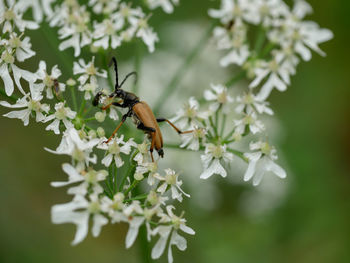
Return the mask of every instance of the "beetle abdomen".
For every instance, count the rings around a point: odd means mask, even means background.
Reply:
[[[139,121],[143,123],[146,127],[154,128],[156,130],[155,135],[155,146],[156,150],[162,149],[163,145],[162,135],[156,119],[151,109],[146,102],[141,101],[141,102],[135,104],[132,108],[132,109],[134,113],[137,117]]]

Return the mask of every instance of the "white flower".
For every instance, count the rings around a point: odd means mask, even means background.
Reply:
[[[130,21],[131,25],[136,28],[136,36],[140,38],[142,38],[143,42],[148,46],[149,52],[154,52],[155,48],[155,43],[159,41],[157,34],[153,31],[153,28],[149,27],[148,22],[148,18],[145,18],[141,17],[141,18],[134,19],[136,18],[131,18]]]
[[[73,128],[69,128],[64,134],[61,142],[59,146],[55,151],[45,148],[48,151],[54,154],[61,154],[70,155],[77,163],[79,170],[83,170],[84,164],[88,166],[90,162],[96,164],[97,160],[96,155],[90,156],[90,154],[94,146],[96,146],[99,142],[101,140],[96,138],[89,141],[82,140],[79,136],[78,131]]]
[[[259,16],[257,16],[257,8],[248,1],[246,0],[221,0],[221,7],[219,10],[209,9],[209,15],[214,18],[218,18],[223,24],[227,24],[231,21],[235,21],[241,22],[243,21],[254,24],[259,24]]]
[[[143,163],[139,163],[136,169],[135,176],[135,177],[138,176],[139,178],[143,177],[143,174],[148,173],[147,183],[151,186],[155,185],[158,180],[162,178],[157,171],[158,169],[158,164],[155,162],[141,162]]]
[[[65,90],[65,84],[61,83],[59,83],[57,79],[61,76],[61,72],[56,64],[51,70],[51,74],[48,74],[47,70],[46,63],[45,61],[40,61],[39,66],[39,68],[36,73],[37,79],[42,81],[39,83],[35,83],[34,86],[36,86],[42,89],[45,89],[46,93],[46,97],[49,99],[54,99],[53,92],[57,94],[60,92],[64,92]]]
[[[122,39],[118,32],[122,29],[123,25],[123,21],[121,20],[114,21],[111,19],[105,19],[100,23],[96,23],[94,26],[94,30],[93,35],[96,40],[93,43],[94,46],[99,47],[103,47],[104,49],[108,49],[109,45],[112,49],[114,49],[121,45]]]
[[[123,211],[127,218],[127,222],[129,223],[129,229],[126,238],[125,242],[126,244],[126,248],[130,248],[136,239],[136,238],[138,234],[139,228],[143,223],[145,219],[142,215],[143,214],[143,210],[140,205],[141,204],[137,201],[133,201],[129,206],[125,207]]]
[[[84,6],[80,6],[77,3],[74,7],[69,6],[67,7],[65,2],[63,2],[61,8],[57,8],[52,16],[52,19],[50,25],[53,26],[58,24],[62,27],[58,30],[59,38],[61,39],[65,39],[59,46],[59,50],[64,50],[70,47],[74,47],[74,55],[75,57],[79,56],[81,52],[81,48],[91,43],[92,39],[92,34],[89,28],[90,18],[90,13],[85,11],[86,7]]]
[[[120,153],[125,153],[123,154],[129,155],[131,151],[131,147],[137,147],[136,143],[134,142],[132,138],[130,139],[126,142],[123,141],[124,137],[122,134],[119,139],[117,136],[107,143],[103,143],[97,146],[97,148],[102,149],[107,151],[107,155],[103,158],[101,162],[108,168],[111,164],[114,159],[114,161],[117,168],[121,167],[124,163],[120,155]],[[108,140],[106,138],[102,138],[101,142],[102,141]]]
[[[253,177],[253,185],[256,186],[260,183],[263,177],[266,172],[271,172],[281,178],[286,178],[286,173],[283,168],[282,168],[274,162],[277,158],[276,151],[274,147],[270,146],[267,142],[263,142],[259,141],[259,142],[250,144],[250,150],[256,151],[252,153],[247,153],[243,154],[249,159],[249,164],[246,172],[244,176],[244,181],[248,181]]]
[[[263,124],[260,120],[257,119],[257,115],[256,112],[252,111],[248,113],[241,119],[239,120],[234,120],[234,124],[236,127],[236,132],[238,132],[240,134],[244,134],[245,132],[246,126],[248,126],[250,131],[254,134],[261,132],[265,129],[264,125]]]
[[[227,173],[223,166],[221,165],[220,161],[229,162],[233,160],[233,154],[226,151],[227,146],[225,145],[215,145],[211,143],[208,143],[207,145],[206,143],[205,154],[200,156],[204,167],[204,170],[200,176],[201,179],[206,179],[213,175],[214,174],[219,174],[223,177],[227,177]]]
[[[50,115],[45,118],[44,122],[48,122],[49,121],[54,120],[51,124],[46,127],[46,130],[50,130],[54,131],[55,134],[60,134],[60,131],[59,126],[61,122],[62,121],[66,128],[67,129],[73,128],[73,124],[72,124],[71,120],[75,118],[76,114],[76,112],[72,111],[69,107],[65,107],[65,103],[64,102],[60,102],[55,105],[55,110],[56,112],[51,115]]]
[[[214,101],[214,103],[210,105],[209,109],[213,112],[215,112],[220,108],[218,107],[222,107],[223,113],[227,114],[230,111],[229,104],[233,102],[233,98],[229,95],[226,87],[220,84],[217,85],[211,84],[211,89],[213,90],[205,90],[204,94],[204,98],[208,101]]]
[[[32,1],[24,0],[18,0],[17,3],[18,8],[20,9],[22,13],[25,13],[27,9],[31,8],[33,13],[33,18],[34,18],[36,22],[40,22],[43,20],[44,14],[48,16],[52,14],[51,4],[56,0],[30,0]]]
[[[77,186],[69,188],[68,193],[76,195],[81,195],[83,196],[87,194],[89,186],[92,186],[93,192],[96,194],[103,192],[103,188],[100,186],[99,182],[105,180],[108,174],[106,170],[97,171],[90,169],[87,171],[80,171],[75,168],[70,164],[66,163],[61,166],[63,170],[69,177],[68,181],[64,182],[52,182],[50,186],[56,187],[60,187],[82,182]]]
[[[90,201],[86,200],[82,195],[76,195],[72,201],[68,203],[63,204],[59,204],[52,207],[51,211],[52,221],[55,224],[72,223],[77,226],[77,230],[72,245],[75,245],[79,243],[84,240],[87,235],[88,231],[88,225],[90,214],[92,217],[93,222],[92,231],[93,237],[97,237],[100,233],[102,227],[108,223],[108,219],[100,214],[100,204],[97,195],[90,195]]]
[[[149,161],[150,157],[148,146],[151,144],[146,140],[144,140],[142,144],[137,144],[138,152],[134,158],[133,160],[137,162],[139,164],[137,165],[142,165],[143,163],[147,163]]]
[[[243,23],[238,21],[234,24],[228,29],[221,27],[215,27],[213,34],[217,42],[217,46],[219,50],[229,50],[230,52],[224,57],[220,61],[221,66],[225,67],[231,64],[236,64],[242,66],[245,61],[247,60],[250,55],[249,48],[247,44],[247,27]]]
[[[120,0],[107,1],[105,0],[89,0],[89,2],[88,4],[96,14],[102,14],[100,13],[106,14],[110,14],[112,13],[118,8]]]
[[[30,39],[27,35],[22,41],[21,38],[22,35],[18,36],[17,33],[13,32],[10,35],[10,39],[7,41],[1,41],[1,44],[6,45],[8,45],[11,49],[15,50],[15,52],[16,60],[22,62],[27,59],[35,55],[35,51],[31,50],[31,46]]]
[[[76,75],[80,75],[78,79],[80,83],[79,90],[84,91],[85,91],[85,93],[84,98],[87,100],[91,98],[91,95],[94,95],[95,92],[98,87],[98,84],[97,77],[107,78],[107,71],[102,69],[100,73],[98,70],[99,69],[94,66],[95,57],[92,57],[92,60],[88,63],[86,64],[84,60],[80,58],[78,62],[74,62],[73,67],[73,73]]]
[[[36,122],[41,122],[45,120],[45,114],[49,112],[50,106],[46,104],[41,103],[42,96],[40,91],[35,93],[32,89],[32,94],[29,93],[20,99],[17,100],[16,104],[12,105],[5,101],[1,101],[0,104],[2,106],[10,108],[17,108],[15,109],[25,108],[18,111],[12,111],[8,113],[3,115],[4,116],[10,118],[16,118],[22,120],[26,127],[29,123],[29,118],[33,112],[35,115]]]
[[[159,7],[161,7],[162,8],[164,12],[169,13],[173,13],[174,9],[174,6],[172,5],[176,5],[179,4],[179,0],[147,0],[147,3],[150,9],[155,9]]]
[[[178,125],[180,129],[185,129],[183,128],[187,127],[201,126],[201,121],[202,121],[208,118],[209,114],[209,112],[200,112],[199,109],[199,104],[197,100],[193,97],[190,97],[188,103],[185,103],[182,108],[181,108],[177,111],[176,116],[171,119],[172,122],[177,122]]]
[[[273,113],[272,109],[268,107],[269,103],[261,99],[256,96],[251,92],[249,92],[241,96],[236,97],[236,101],[238,104],[234,110],[238,113],[243,113],[243,111],[248,112],[256,111],[260,114],[261,114],[265,113],[269,115],[273,115]]]
[[[269,62],[262,63],[261,67],[256,68],[255,71],[256,78],[253,80],[249,86],[250,88],[254,88],[259,85],[262,81],[264,79],[268,76],[267,81],[263,85],[258,95],[257,95],[260,100],[265,100],[270,94],[275,86],[279,91],[285,91],[290,83],[290,74],[291,70],[287,65],[282,63],[284,58],[281,56],[274,56],[276,57]]]
[[[0,1],[0,24],[3,24],[3,28],[2,32],[4,33],[9,32],[13,32],[16,26],[20,32],[24,32],[25,28],[32,29],[37,29],[39,26],[36,22],[24,20],[22,18],[23,14],[20,9],[20,5],[17,4],[12,1],[8,4],[12,5],[8,8],[5,6],[3,1]]]
[[[178,174],[173,170],[169,168],[164,170],[166,174],[164,177],[160,177],[159,179],[164,182],[158,187],[157,192],[159,192],[162,194],[164,194],[168,187],[169,185],[171,190],[172,195],[172,199],[177,199],[180,203],[183,200],[182,195],[183,194],[188,197],[190,197],[190,195],[185,193],[181,188],[182,182],[182,181],[178,179],[179,174]]]
[[[25,79],[27,81],[32,85],[32,84],[37,78],[35,74],[25,70],[19,68],[14,64],[15,62],[14,54],[15,50],[8,45],[6,45],[1,55],[0,60],[0,76],[4,83],[6,94],[9,96],[11,96],[14,90],[14,84],[10,72],[12,72],[15,83],[18,88],[22,94],[26,94],[25,93],[20,82],[21,78]],[[21,55],[20,56],[21,58],[25,58]],[[5,43],[2,40],[1,43]]]
[[[105,213],[107,213],[112,219],[113,224],[114,222],[127,221],[126,217],[122,212],[125,206],[123,202],[125,197],[123,193],[119,192],[118,193],[114,195],[113,199],[111,199],[105,196],[101,199],[101,210]]]
[[[180,146],[182,148],[186,147],[186,148],[194,151],[198,151],[200,147],[200,142],[203,142],[207,133],[206,129],[202,128],[195,127],[191,133],[189,133],[181,134],[181,138],[182,142]]]
[[[166,223],[171,223],[171,225],[161,225],[154,229],[153,234],[154,235],[159,233],[160,237],[153,248],[151,254],[152,259],[158,259],[163,253],[167,244],[167,241],[169,237],[170,233],[172,233],[169,244],[168,251],[168,262],[171,263],[173,262],[173,259],[171,247],[172,245],[176,245],[181,251],[185,250],[187,248],[187,244],[186,239],[181,236],[176,231],[181,230],[186,233],[191,235],[195,234],[194,230],[186,225],[186,221],[184,218],[176,216],[172,211],[175,208],[172,206],[167,206],[166,208],[168,214],[163,214],[162,217],[161,222]]]

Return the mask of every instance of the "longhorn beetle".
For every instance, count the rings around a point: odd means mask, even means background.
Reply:
[[[112,102],[107,105],[102,107],[102,110],[106,110],[112,105],[123,108],[128,108],[127,113],[123,115],[121,121],[107,141],[104,142],[107,143],[111,140],[128,117],[133,117],[134,122],[137,126],[137,128],[143,131],[148,135],[148,137],[151,141],[150,151],[152,162],[154,162],[153,153],[154,147],[157,151],[159,156],[163,158],[164,154],[163,147],[163,141],[161,132],[157,122],[166,122],[170,124],[179,134],[191,133],[193,131],[191,130],[183,132],[179,129],[171,122],[164,118],[158,118],[156,119],[151,109],[146,102],[140,100],[135,94],[125,91],[121,88],[125,82],[130,76],[134,75],[137,81],[137,72],[132,72],[126,75],[120,85],[118,81],[118,70],[117,61],[114,56],[111,61],[110,66],[113,62],[116,75],[115,91],[108,95],[109,99],[113,100],[114,98],[118,98],[122,99],[122,105],[118,102]],[[94,98],[92,102],[94,106],[98,105],[101,96],[104,95],[102,92],[98,92]]]

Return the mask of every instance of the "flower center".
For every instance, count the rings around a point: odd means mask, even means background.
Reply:
[[[213,145],[210,147],[210,151],[213,157],[218,159],[221,158],[222,158],[224,151],[222,147],[223,146],[217,145],[219,146]]]
[[[168,185],[176,185],[176,179],[178,175],[175,173],[171,174],[167,174],[165,177],[165,180]]]
[[[75,149],[73,151],[72,155],[73,159],[79,162],[81,162],[85,160],[85,156],[84,152],[79,149],[76,146]]]
[[[108,150],[110,153],[115,155],[120,153],[120,148],[117,142],[115,140],[110,146],[109,144]]]
[[[14,12],[12,12],[14,11],[10,9],[8,10],[4,13],[4,16],[5,20],[6,20],[11,21],[9,20],[14,20],[16,16]]]
[[[87,74],[92,75],[96,75],[97,71],[96,73],[96,68],[95,68],[93,63],[91,63],[91,65],[89,67],[88,66],[86,70]]]
[[[41,107],[41,103],[39,101],[31,100],[30,100],[28,104],[28,109],[32,111],[36,111],[36,112],[40,111]]]
[[[54,83],[54,82],[48,74],[47,73],[43,80],[44,85],[47,87],[53,87]]]
[[[7,50],[2,54],[1,58],[5,63],[9,64],[13,64],[14,62],[14,58]]]
[[[67,112],[65,108],[63,107],[59,108],[55,113],[55,117],[60,120],[62,120],[66,118]]]
[[[21,42],[20,38],[16,37],[12,37],[9,41],[11,47],[13,48],[17,48],[21,46],[22,42]]]
[[[276,60],[273,60],[269,62],[269,69],[273,72],[277,72],[279,68],[279,65]]]
[[[91,202],[89,205],[88,209],[89,213],[94,214],[99,213],[100,209],[100,206],[98,202]]]
[[[261,152],[266,155],[269,155],[271,151],[271,149],[270,145],[266,142],[264,142],[263,144],[262,142],[261,148]]]

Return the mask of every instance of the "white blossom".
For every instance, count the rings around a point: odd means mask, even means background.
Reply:
[[[271,146],[266,142],[258,141],[260,142],[252,143],[250,145],[250,150],[255,152],[249,153],[244,153],[245,157],[249,159],[249,164],[244,176],[244,181],[248,181],[253,178],[253,185],[256,186],[260,183],[263,177],[266,172],[271,172],[281,178],[286,178],[286,173],[283,168],[282,168],[274,162],[277,158],[276,152],[275,148]]]
[[[213,103],[209,107],[212,112],[216,112],[219,108],[220,107],[222,107],[223,113],[227,114],[228,113],[230,112],[230,103],[234,102],[233,101],[233,98],[229,95],[226,87],[220,84],[217,85],[211,84],[211,90],[205,90],[204,93],[204,98],[208,101],[213,101]]]
[[[4,116],[10,118],[16,118],[22,120],[26,127],[29,123],[29,118],[33,112],[34,113],[36,122],[43,122],[45,119],[45,115],[49,112],[50,108],[49,104],[41,103],[42,98],[41,91],[34,91],[31,84],[31,93],[27,93],[23,98],[17,100],[15,104],[11,104],[5,101],[0,101],[0,105],[5,107],[17,109],[22,109],[18,111],[12,111],[8,113],[3,115]]]
[[[233,160],[233,154],[229,152],[226,151],[227,146],[226,144],[222,145],[216,145],[211,143],[207,143],[209,144],[206,144],[205,152],[201,157],[202,162],[204,167],[204,170],[200,176],[201,179],[206,179],[213,175],[214,174],[219,174],[223,177],[227,177],[227,173],[220,161],[223,161],[227,163]]]
[[[76,112],[72,111],[69,107],[65,107],[65,103],[64,102],[60,102],[55,105],[55,113],[54,113],[50,115],[45,118],[44,122],[46,122],[54,120],[51,124],[46,127],[46,130],[50,130],[54,131],[55,134],[60,134],[60,131],[59,126],[61,122],[62,120],[62,122],[66,128],[67,129],[73,128],[73,125],[71,121],[72,120],[76,117]]]
[[[106,155],[102,160],[101,162],[108,168],[111,164],[114,159],[114,161],[117,168],[121,167],[124,163],[120,155],[122,153],[128,155],[130,154],[132,146],[133,147],[137,147],[136,143],[134,142],[132,138],[130,139],[126,142],[123,141],[124,137],[122,134],[120,137],[116,137],[112,139],[107,143],[102,143],[96,147],[103,150],[107,150]],[[107,139],[102,137],[101,141],[106,141]]]
[[[77,229],[74,240],[72,241],[72,245],[75,245],[83,241],[87,235],[88,229],[89,217],[92,216],[93,223],[92,230],[93,237],[97,237],[100,233],[102,227],[108,223],[108,219],[101,214],[100,204],[97,195],[89,195],[89,201],[84,197],[80,195],[76,195],[72,201],[68,203],[55,205],[53,206],[51,211],[52,221],[55,224],[72,223],[76,225]]]
[[[77,130],[73,128],[69,128],[64,134],[61,142],[59,146],[55,151],[45,148],[48,151],[55,154],[60,154],[69,155],[76,161],[81,171],[85,165],[88,166],[90,162],[96,164],[97,160],[96,155],[89,156],[92,151],[93,147],[97,145],[101,140],[96,138],[88,141],[81,139],[79,135]]]
[[[182,108],[181,108],[177,111],[176,116],[171,119],[172,122],[177,122],[178,125],[180,129],[183,129],[187,127],[200,126],[201,126],[201,122],[209,117],[209,112],[203,112],[199,111],[199,104],[197,100],[193,97],[190,97],[188,103],[185,103]]]
[[[165,170],[166,176],[158,178],[164,182],[158,187],[157,191],[161,193],[162,194],[164,194],[168,187],[169,186],[170,186],[172,199],[177,199],[180,203],[183,200],[182,195],[183,194],[188,197],[190,197],[190,195],[185,193],[181,188],[182,182],[182,181],[178,179],[179,174],[178,174],[173,170],[169,168]]]
[[[62,75],[61,70],[60,70],[56,64],[51,70],[51,74],[48,73],[45,61],[40,61],[39,66],[39,68],[36,73],[37,79],[38,80],[40,80],[40,83],[35,83],[34,86],[35,86],[46,91],[46,96],[49,100],[54,98],[54,93],[58,94],[60,92],[64,92],[65,90],[65,84],[58,82],[58,78]]]
[[[171,246],[175,245],[182,251],[186,249],[187,245],[186,239],[181,236],[177,233],[179,229],[180,230],[188,234],[193,235],[195,234],[194,230],[186,225],[186,221],[184,218],[176,216],[173,212],[174,206],[166,206],[167,214],[162,214],[161,222],[165,223],[169,223],[172,225],[161,225],[155,228],[153,232],[153,236],[157,234],[160,236],[158,240],[152,250],[151,255],[152,259],[158,259],[163,253],[166,247],[167,243],[170,233],[172,233],[169,244],[168,251],[168,262],[171,263],[173,262],[173,259]]]

